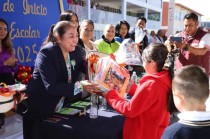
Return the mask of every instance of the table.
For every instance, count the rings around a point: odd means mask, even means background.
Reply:
[[[49,139],[122,139],[122,132],[124,121],[124,117],[109,107],[108,110],[104,111],[99,110],[99,115],[97,119],[93,119],[89,118],[89,112],[85,115],[80,116],[76,115],[72,116],[68,116],[68,119],[63,119],[60,121],[56,123],[45,121],[41,122],[37,125],[39,129],[40,133],[38,138]]]

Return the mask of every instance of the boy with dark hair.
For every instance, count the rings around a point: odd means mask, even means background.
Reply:
[[[205,106],[206,99],[208,98],[209,94],[209,80],[207,75],[204,70],[201,67],[193,65],[189,65],[184,67],[177,71],[172,82],[172,86],[174,102],[177,109],[181,112],[178,116],[180,120],[176,123],[172,124],[171,126],[167,127],[162,136],[162,139],[196,139],[200,138],[205,139],[209,139],[210,137],[210,112],[205,111],[206,107]]]

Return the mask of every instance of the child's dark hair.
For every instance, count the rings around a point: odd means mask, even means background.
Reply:
[[[149,46],[144,49],[142,56],[143,61],[148,62],[155,61],[157,64],[157,70],[158,72],[163,70],[164,68],[165,61],[167,60],[169,54],[167,48],[164,44],[160,43],[150,43]],[[178,111],[177,110],[174,104],[172,92],[172,89],[171,89],[168,94],[168,111],[171,113],[176,112],[174,111]],[[169,66],[168,68],[171,79],[173,78],[174,74],[174,64],[169,64]],[[175,61],[169,61],[172,63]]]
[[[207,74],[204,69],[198,66],[194,65],[189,65],[183,67],[177,71],[176,72],[172,82],[172,88],[178,92],[179,92],[186,98],[192,98],[202,103],[203,102],[205,102],[209,95],[209,79]]]
[[[166,58],[167,60],[168,51],[165,45],[160,43],[152,43],[147,47],[145,48],[142,55],[142,59],[146,62],[148,62],[155,61],[157,64],[157,70],[158,72],[163,70],[163,69],[165,62]]]

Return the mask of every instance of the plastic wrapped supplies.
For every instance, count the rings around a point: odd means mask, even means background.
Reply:
[[[142,60],[141,55],[135,42],[131,39],[125,39],[121,44],[119,48],[114,54],[116,57],[116,62],[120,64],[123,63],[125,63],[125,65],[137,65],[142,66],[143,64]]]
[[[145,37],[146,33],[142,28],[135,28],[135,42],[138,43],[142,42],[143,38]]]

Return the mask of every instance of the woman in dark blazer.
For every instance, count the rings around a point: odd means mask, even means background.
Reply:
[[[80,77],[81,72],[85,73],[85,62],[82,57],[80,49],[76,45],[78,41],[78,37],[77,28],[71,23],[67,21],[59,21],[55,26],[53,30],[53,34],[55,42],[48,44],[42,48],[38,54],[35,62],[35,66],[33,74],[33,77],[30,81],[27,87],[28,103],[28,108],[27,112],[23,115],[23,123],[24,139],[30,138],[31,139],[33,138],[34,130],[34,125],[51,116],[54,112],[59,110],[62,106],[64,99],[72,99],[80,97],[83,91],[81,90],[83,89],[91,93],[98,90],[97,85],[90,82],[86,80],[80,81],[79,77]]]

